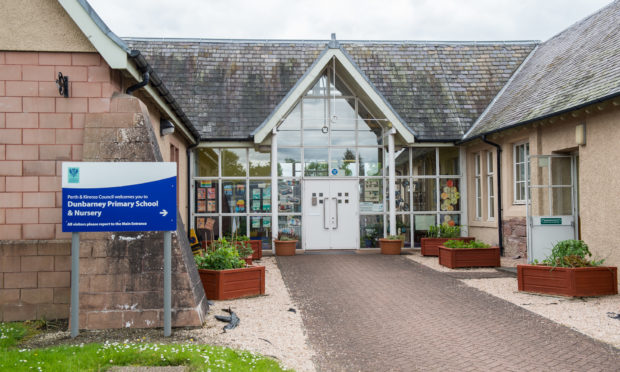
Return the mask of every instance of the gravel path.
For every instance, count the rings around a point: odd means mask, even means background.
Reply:
[[[256,264],[266,266],[266,295],[257,297],[224,301],[213,301],[204,329],[191,331],[199,342],[252,351],[275,358],[286,368],[292,368],[299,372],[306,371],[316,371],[312,362],[314,353],[307,343],[307,339],[300,312],[293,303],[275,261],[275,257],[264,257]],[[240,327],[223,334],[222,327],[227,324],[215,320],[213,314],[228,315],[220,310],[229,307],[236,312],[240,319]],[[296,312],[289,311],[292,307]]]
[[[593,338],[620,348],[620,319],[609,318],[608,313],[620,314],[620,295],[582,298],[571,298],[556,296],[531,294],[519,292],[516,277],[505,278],[464,279],[460,280],[465,284],[512,303]],[[437,257],[423,257],[418,252],[405,257],[435,270],[448,273],[471,272],[487,272],[496,270],[483,268],[475,269],[450,269],[439,265]],[[523,258],[518,260],[502,258],[502,267],[514,267],[518,264],[526,262]]]

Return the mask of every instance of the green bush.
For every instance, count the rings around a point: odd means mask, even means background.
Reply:
[[[554,246],[550,255],[539,264],[556,267],[588,267],[601,265],[604,261],[603,259],[597,261],[588,259],[592,256],[586,243],[581,240],[565,240],[559,242]]]
[[[194,256],[195,261],[198,269],[223,270],[241,268],[245,267],[245,261],[241,257],[237,248],[224,238],[220,238],[212,244],[212,249],[204,253],[204,255],[198,255]]]
[[[461,226],[450,226],[446,224],[435,225],[429,226],[428,237],[437,238],[437,237],[450,238],[455,238],[461,236]]]
[[[468,242],[467,242],[460,240],[450,240],[446,242],[445,241],[444,246],[448,248],[462,249],[483,248],[490,248],[491,246],[481,241],[476,240]]]

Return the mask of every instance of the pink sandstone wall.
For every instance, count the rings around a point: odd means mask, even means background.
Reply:
[[[61,232],[61,193],[60,174],[62,161],[78,161],[82,159],[84,116],[88,113],[108,112],[110,108],[110,98],[114,92],[120,90],[120,74],[110,69],[98,53],[0,52],[0,240],[67,239],[70,235]],[[59,95],[55,81],[59,72],[70,78],[69,99]]]
[[[85,114],[110,111],[110,99],[113,93],[120,91],[121,81],[119,73],[111,70],[97,53],[0,52],[0,321],[35,319],[44,317],[48,319],[69,317],[70,261],[70,235],[61,232],[61,162],[66,161],[78,161],[82,159]],[[69,77],[70,98],[60,97],[55,81],[59,72]]]

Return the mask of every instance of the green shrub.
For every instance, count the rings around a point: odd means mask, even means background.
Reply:
[[[581,240],[565,240],[559,242],[554,246],[550,255],[542,261],[542,265],[557,267],[584,267],[597,266],[601,265],[604,261],[603,259],[597,261],[588,259],[592,256],[586,243]]]
[[[450,240],[446,242],[445,241],[444,246],[448,248],[462,249],[481,248],[490,248],[491,246],[481,241],[476,240],[468,242],[467,242],[460,240]]]
[[[403,236],[399,235],[390,235],[386,237],[386,239],[391,240],[404,240]]]
[[[239,257],[241,257],[237,248],[224,238],[220,238],[212,244],[212,248],[203,254],[194,256],[195,261],[198,269],[223,270],[241,268],[245,267],[245,261]]]
[[[461,237],[461,226],[450,226],[446,224],[437,225],[429,226],[428,237],[431,237],[438,238],[436,237],[451,238]]]

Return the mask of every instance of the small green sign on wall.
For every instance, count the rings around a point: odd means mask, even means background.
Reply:
[[[562,223],[562,218],[541,218],[540,221],[541,225],[561,225]]]

